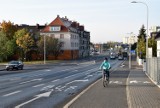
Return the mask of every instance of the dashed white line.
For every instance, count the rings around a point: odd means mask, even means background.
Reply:
[[[72,75],[70,76],[64,78],[69,78],[74,76],[76,75]]]
[[[37,79],[34,79],[32,80],[19,83],[19,84],[23,84],[35,81],[39,81],[43,79],[41,78]]]
[[[61,79],[57,79],[50,82],[55,82],[60,80]]]
[[[3,97],[5,97],[16,94],[22,91],[17,91],[7,94],[3,95]]]
[[[31,86],[34,87],[39,87],[44,85],[46,84],[38,84],[40,85]]]

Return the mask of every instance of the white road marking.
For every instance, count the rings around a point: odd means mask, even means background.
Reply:
[[[118,84],[122,84],[122,82],[118,81],[113,81],[113,83]]]
[[[72,75],[64,78],[69,78],[77,75]]]
[[[57,79],[50,82],[55,82],[60,80],[61,79]]]
[[[44,70],[47,71],[52,71],[48,69],[49,70]]]
[[[65,92],[71,89],[73,90],[74,89],[78,87],[76,86],[71,86],[65,90]]]
[[[41,78],[37,79],[34,79],[32,80],[19,83],[19,84],[23,84],[35,81],[39,81],[43,79]]]
[[[88,75],[83,79],[86,79],[93,76],[94,75]]]
[[[3,97],[5,97],[16,94],[22,91],[17,91],[7,94],[3,95]]]
[[[65,88],[67,86],[61,86],[63,87],[59,86],[55,88],[57,91],[62,91],[64,87]]]
[[[9,80],[11,81],[16,80],[20,80],[22,78],[18,77],[16,77]]]
[[[86,82],[90,80],[87,79],[85,80],[75,80],[68,83],[65,85],[68,85],[75,82]]]
[[[31,86],[34,87],[39,87],[44,85],[46,84],[38,84],[40,85]]]
[[[135,83],[136,84],[142,82],[142,81],[133,80],[129,82],[132,83],[130,84]]]
[[[142,83],[150,83],[152,82],[145,81]]]
[[[49,97],[53,90],[51,90],[51,91],[40,94],[35,96],[36,97],[32,99],[17,106],[14,108],[19,108],[29,103],[33,102],[33,101],[38,99],[42,97]]]
[[[43,91],[48,90],[54,87],[56,85],[49,85],[47,86],[42,88],[40,91]]]
[[[126,65],[122,65],[119,67],[124,67]]]

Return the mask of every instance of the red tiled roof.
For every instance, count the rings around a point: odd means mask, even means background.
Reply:
[[[59,16],[59,14],[55,20],[54,20],[47,26],[41,31],[44,32],[50,32],[50,29],[48,29],[52,26],[61,26],[61,31],[59,32],[68,32],[68,28],[66,27],[65,26],[63,22]]]

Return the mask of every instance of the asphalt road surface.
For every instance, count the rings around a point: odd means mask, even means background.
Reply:
[[[94,60],[95,59],[92,60],[83,62],[81,61],[80,63],[74,64],[65,65],[65,63],[53,66],[51,65],[45,68],[38,66],[37,67],[32,69],[26,68],[23,69],[25,70],[15,71],[10,71],[16,74],[4,74],[0,76],[0,108],[52,108],[58,105],[68,99],[72,97],[81,91],[89,85],[94,82],[101,77],[101,71],[99,71],[99,67],[102,61]],[[115,70],[114,69],[118,68],[123,61],[116,60],[112,60],[110,61],[112,68],[113,72]],[[1,71],[1,73],[5,73],[5,71]]]

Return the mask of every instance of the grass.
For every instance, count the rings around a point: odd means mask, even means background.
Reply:
[[[25,61],[22,63],[27,64],[44,64],[44,61],[42,60],[40,61]],[[51,63],[57,63],[63,61],[61,60],[46,60],[46,64]],[[8,63],[9,62],[0,62],[0,65],[4,65]]]

